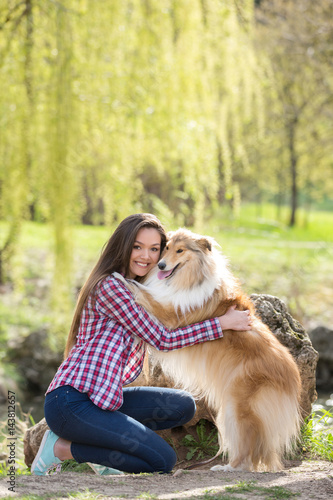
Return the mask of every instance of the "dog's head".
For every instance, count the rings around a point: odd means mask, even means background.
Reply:
[[[198,235],[186,229],[180,229],[175,232],[168,233],[168,240],[158,265],[159,270],[157,276],[159,280],[166,280],[175,283],[177,282],[177,287],[184,288],[188,288],[203,281],[203,279],[208,278],[209,273],[213,272],[214,260],[212,257],[212,253],[214,242],[212,238]]]

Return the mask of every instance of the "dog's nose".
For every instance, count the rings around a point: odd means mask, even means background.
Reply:
[[[164,270],[166,266],[166,264],[164,260],[162,260],[158,263],[158,267],[160,270]]]

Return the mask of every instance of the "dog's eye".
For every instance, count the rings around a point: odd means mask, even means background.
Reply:
[[[181,249],[179,249],[175,252],[177,253],[181,253],[184,251]]]

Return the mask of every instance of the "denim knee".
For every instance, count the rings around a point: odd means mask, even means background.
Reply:
[[[67,418],[63,406],[62,399],[62,388],[59,388],[47,394],[45,399],[44,406],[44,413],[45,419],[49,427],[56,435],[61,436],[63,427],[66,425]]]
[[[156,470],[157,472],[166,473],[170,473],[174,467],[177,461],[177,457],[176,453],[172,447],[170,446],[168,451],[166,452],[164,451],[163,457],[164,463],[162,467],[158,467]]]
[[[185,424],[189,422],[194,416],[196,411],[196,404],[194,399],[191,394],[188,393],[184,391],[182,391],[181,395],[180,395],[182,399],[182,404],[181,406],[183,415],[182,416],[179,421],[178,425],[180,426]]]

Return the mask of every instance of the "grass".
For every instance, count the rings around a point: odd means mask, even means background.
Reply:
[[[182,439],[181,444],[187,447],[188,451],[186,457],[187,460],[190,460],[194,458],[197,460],[201,460],[207,456],[213,456],[217,453],[219,448],[217,434],[217,430],[214,426],[209,432],[206,428],[208,423],[205,419],[201,419],[198,423],[196,427],[196,432],[197,436],[195,437],[189,434]]]
[[[226,207],[221,207],[217,216],[212,219],[211,227],[216,227],[223,230],[235,231],[242,235],[254,239],[258,236],[267,236],[277,239],[304,241],[322,241],[333,242],[333,235],[328,233],[327,228],[332,227],[333,213],[328,211],[313,211],[310,213],[303,210],[299,210],[297,226],[292,227],[288,227],[289,208],[283,207],[279,218],[277,218],[276,207],[270,204],[243,204],[241,208],[239,215],[236,219]]]
[[[333,462],[333,410],[318,409],[314,409],[311,415],[306,420],[302,428],[301,433],[300,444],[303,454],[306,453],[312,458],[321,458]]]
[[[158,499],[158,495],[154,494],[153,494],[148,491],[149,492],[143,492],[137,496],[138,499],[149,500],[153,500]]]

